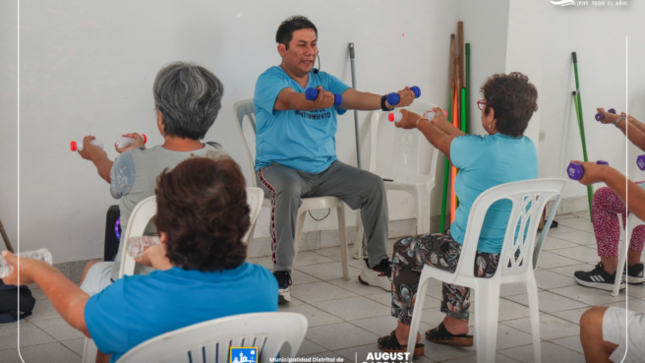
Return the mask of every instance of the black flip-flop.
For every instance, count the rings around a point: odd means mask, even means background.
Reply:
[[[393,330],[390,335],[385,336],[378,339],[378,348],[383,351],[388,352],[407,352],[407,345],[401,345],[398,341],[395,335],[395,331]],[[415,357],[424,355],[424,344],[420,343],[416,343],[413,355]]]
[[[473,336],[465,334],[463,335],[454,335],[447,331],[447,330],[442,322],[439,326],[434,329],[430,330],[425,333],[426,339],[434,343],[450,345],[468,347],[473,346]]]

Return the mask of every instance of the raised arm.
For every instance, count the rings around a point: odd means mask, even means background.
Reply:
[[[604,117],[601,123],[614,125],[621,130],[622,133],[626,135],[631,142],[641,150],[645,151],[645,125],[631,116],[627,116],[623,113],[619,115],[607,112],[602,108],[597,108],[598,112],[602,113]],[[616,123],[622,116],[622,118],[616,125]]]
[[[603,182],[619,196],[626,205],[629,211],[635,214],[640,220],[645,220],[645,190],[627,178],[617,170],[608,165],[599,165],[594,162],[571,161],[583,166],[584,170],[584,176],[578,181],[583,184],[587,185],[599,182]],[[628,194],[629,199],[625,198]]]
[[[90,135],[83,138],[83,149],[78,151],[82,158],[88,160],[92,161],[95,166],[100,177],[104,179],[107,183],[111,183],[110,173],[113,163],[107,156],[106,152],[100,148],[93,145],[89,142],[95,137]]]
[[[352,88],[348,89],[342,94],[343,98],[343,102],[339,107],[344,109],[367,110],[377,110],[381,109],[381,95],[365,92],[358,91]],[[415,94],[409,87],[405,87],[404,89],[397,92],[400,98],[399,104],[393,106],[385,101],[386,107],[404,107],[410,105],[415,98]]]
[[[44,292],[56,310],[67,323],[74,328],[82,332],[86,337],[90,337],[86,324],[84,316],[85,306],[90,296],[81,290],[80,287],[65,277],[62,273],[52,266],[45,262],[33,259],[23,258],[20,259],[20,281],[18,281],[17,274],[18,257],[8,251],[3,251],[2,255],[8,263],[12,265],[14,269],[10,276],[3,279],[3,282],[8,285],[27,285],[31,283],[36,283]]]
[[[330,92],[322,89],[322,87],[317,87],[318,91],[319,91],[317,99],[312,101],[306,99],[304,93],[297,92],[288,86],[279,93],[274,105],[274,110],[291,110],[312,111],[321,108],[332,108],[334,101],[334,95]]]

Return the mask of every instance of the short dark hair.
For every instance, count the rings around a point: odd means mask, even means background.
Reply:
[[[221,107],[221,100],[224,88],[220,80],[211,72],[205,68],[193,63],[175,62],[166,66],[159,71],[154,81],[153,90],[156,109],[161,113],[166,135],[171,136],[196,140],[202,139],[214,122]]]
[[[250,209],[247,203],[245,181],[239,165],[227,155],[219,154],[213,157],[196,157],[185,160],[170,171],[164,170],[157,179],[156,198],[158,208],[156,220],[157,230],[167,235],[167,256],[174,265],[187,270],[218,271],[237,268],[246,260],[247,246],[241,241],[250,226]]]
[[[515,137],[519,137],[523,135],[533,114],[538,108],[537,102],[538,92],[534,85],[530,83],[527,76],[519,72],[513,72],[509,74],[496,74],[488,78],[481,89],[486,105],[484,112],[487,116],[490,112],[490,108],[494,109],[495,117],[497,121],[497,130],[502,134]]]
[[[276,33],[276,42],[284,44],[287,50],[289,48],[289,44],[293,37],[293,32],[297,30],[306,29],[313,29],[317,37],[317,28],[307,17],[299,15],[295,15],[290,17],[281,23]]]

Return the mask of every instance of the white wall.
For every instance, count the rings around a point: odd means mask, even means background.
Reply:
[[[16,140],[17,124],[17,8],[16,1],[0,1],[0,216],[9,238],[14,247],[17,248],[17,158],[17,144]],[[0,243],[0,250],[4,249],[4,244]]]
[[[531,126],[546,130],[546,141],[539,143],[540,176],[564,176],[564,160],[581,157],[571,97],[573,82],[570,51],[578,51],[590,159],[605,159],[614,165],[624,165],[624,138],[609,126],[601,127],[592,119],[596,104],[621,109],[627,103],[624,94],[624,35],[630,33],[630,111],[645,120],[642,104],[645,78],[638,66],[645,60],[642,18],[645,13],[644,4],[632,1],[627,8],[557,7],[546,0],[542,3],[513,0],[410,1],[401,3],[382,1],[239,1],[235,3],[219,1],[136,1],[89,2],[71,1],[21,1],[21,232],[23,249],[49,246],[59,262],[101,257],[105,212],[115,201],[110,198],[107,184],[98,177],[92,165],[67,150],[67,143],[91,132],[108,141],[129,130],[148,134],[151,146],[162,141],[156,131],[151,88],[157,70],[168,62],[179,60],[198,62],[213,71],[226,85],[222,111],[206,139],[218,141],[244,168],[248,167],[233,121],[232,108],[236,101],[252,97],[256,77],[265,69],[280,62],[274,42],[275,29],[287,16],[298,13],[309,16],[318,26],[323,69],[351,84],[347,43],[355,42],[358,89],[383,94],[414,83],[423,89],[421,100],[442,105],[447,104],[449,41],[459,19],[465,22],[465,41],[471,43],[471,130],[482,133],[476,101],[485,78],[495,73],[516,70],[526,72],[538,86],[540,111]],[[15,86],[15,74],[7,48],[13,48],[10,20],[16,6],[3,1],[2,8],[0,108],[3,135],[15,135],[15,107],[12,111],[11,93]],[[16,220],[10,206],[15,206],[15,141],[6,136],[0,146],[2,165],[0,196],[0,215],[13,238],[11,226]],[[349,112],[338,120],[337,150],[340,160],[355,165],[353,113]],[[394,193],[389,198],[391,219],[412,218],[415,214],[411,197]],[[367,140],[369,112],[359,112],[364,169],[369,159]],[[306,221],[306,230],[335,228],[334,213],[323,222]],[[264,210],[255,235],[266,236],[268,219]],[[433,214],[438,214],[441,181],[433,194]],[[585,195],[585,189],[572,183],[568,196]],[[569,136],[563,136],[567,123],[570,127]],[[350,226],[355,215],[348,215]]]
[[[245,168],[247,164],[233,121],[233,103],[252,96],[255,82],[260,72],[280,62],[274,41],[275,28],[287,17],[297,13],[309,16],[318,27],[323,69],[351,84],[347,44],[355,42],[358,89],[382,94],[415,84],[423,89],[422,101],[445,104],[447,77],[449,35],[455,26],[458,3],[439,1],[408,2],[404,7],[388,1],[334,1],[318,2],[284,1],[277,2],[245,1],[234,2],[194,1],[188,3],[149,0],[133,2],[38,1],[21,3],[22,88],[21,93],[21,216],[23,249],[48,246],[59,262],[101,257],[106,209],[116,202],[109,196],[108,185],[98,177],[92,165],[69,151],[68,142],[91,133],[107,141],[113,140],[123,132],[134,131],[148,134],[151,146],[162,141],[156,130],[151,89],[155,74],[166,63],[177,60],[194,61],[212,70],[226,85],[222,111],[206,139],[217,141]],[[348,113],[339,119],[337,150],[340,161],[355,164],[353,114]],[[394,196],[390,199],[392,219],[414,217],[412,198]],[[335,228],[333,214],[323,222],[307,221],[306,229]],[[361,138],[365,144],[368,137],[367,112],[361,112]],[[267,215],[260,219],[256,235],[268,235]],[[363,150],[363,165],[370,159],[366,144]],[[110,149],[107,154],[113,158],[116,152]],[[354,224],[354,215],[350,213],[349,223]]]

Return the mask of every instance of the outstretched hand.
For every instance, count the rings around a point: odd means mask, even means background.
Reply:
[[[334,102],[335,98],[334,94],[328,91],[324,90],[322,86],[315,87],[318,91],[318,97],[313,102],[320,108],[324,109],[333,107]]]
[[[400,110],[402,116],[401,120],[397,122],[395,122],[395,127],[400,128],[407,129],[411,129],[416,128],[417,124],[417,121],[421,118],[423,118],[421,116],[413,112],[403,109]]]
[[[582,166],[584,170],[584,174],[582,178],[578,181],[584,185],[588,185],[600,182],[604,182],[607,174],[607,168],[612,168],[608,165],[597,164],[596,162],[588,162],[573,160],[571,162]]]
[[[6,285],[28,285],[34,282],[33,278],[29,272],[33,269],[34,264],[42,263],[37,260],[26,258],[20,258],[20,280],[18,280],[18,257],[12,253],[6,250],[2,252],[2,256],[13,269],[10,275],[2,279]]]
[[[605,109],[601,107],[596,109],[598,110],[597,111],[602,114],[603,114],[604,118],[600,121],[603,124],[614,124],[618,120],[621,115],[615,114],[605,111]]]
[[[139,148],[141,147],[145,149],[145,142],[143,138],[140,134],[136,133],[127,133],[122,135],[122,137],[127,137],[132,138],[136,141],[135,142],[134,144],[121,149],[119,149],[115,142],[115,150],[120,154],[126,151],[130,150],[134,148]]]
[[[97,160],[103,155],[107,158],[107,153],[102,149],[90,143],[93,140],[97,138],[93,135],[89,135],[83,138],[83,148],[78,150],[79,155],[84,159],[92,161]]]
[[[415,93],[409,88],[411,87],[406,86],[405,88],[397,92],[399,96],[400,100],[398,104],[392,106],[396,107],[404,107],[409,106],[413,102],[415,98]]]

